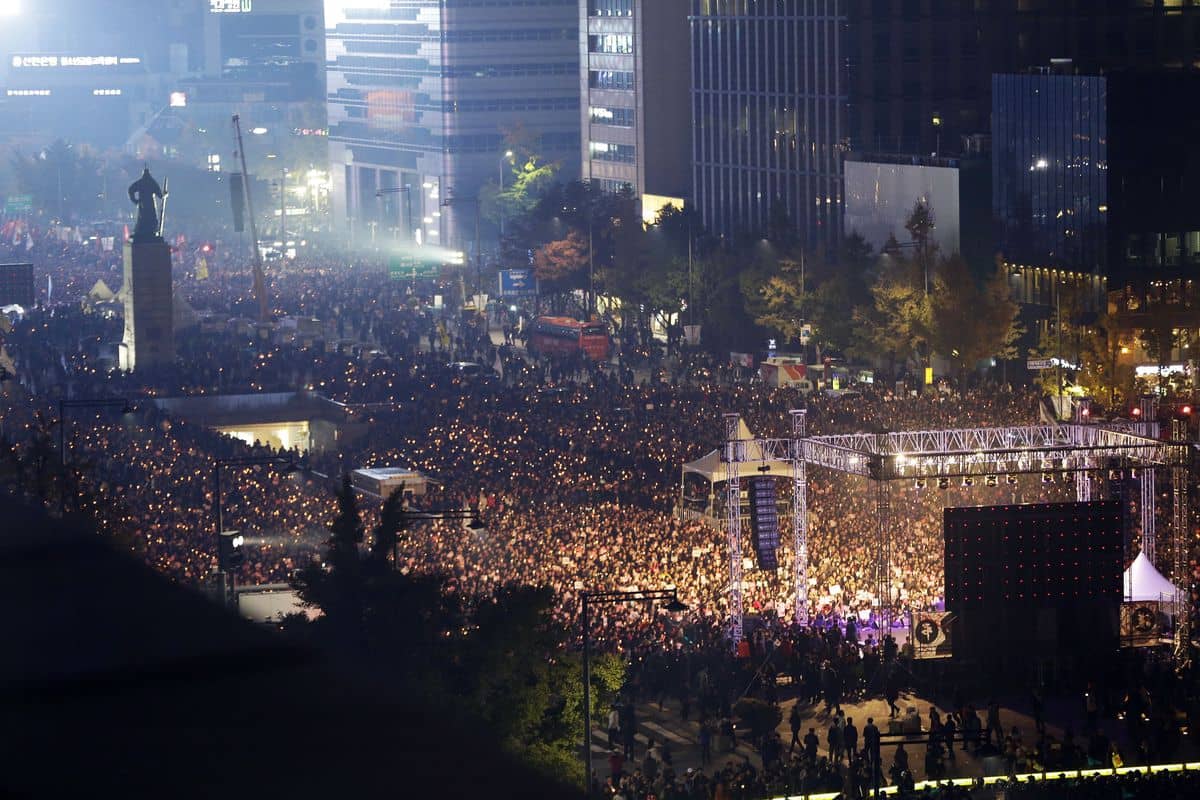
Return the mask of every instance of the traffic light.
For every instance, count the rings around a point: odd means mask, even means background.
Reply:
[[[242,549],[244,537],[237,531],[220,532],[218,558],[219,568],[223,571],[239,567],[244,563],[244,553]]]

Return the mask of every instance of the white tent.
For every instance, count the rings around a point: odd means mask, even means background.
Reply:
[[[1124,582],[1126,599],[1136,601],[1157,601],[1174,602],[1176,587],[1167,579],[1161,575],[1143,552],[1139,554],[1126,570],[1124,574]]]
[[[94,301],[99,302],[108,302],[114,300],[115,295],[102,278],[98,279],[89,292],[88,297]]]
[[[714,506],[716,485],[725,482],[727,477],[726,465],[722,460],[722,448],[713,451],[694,461],[684,464],[681,468],[680,499],[681,509],[687,506],[685,483],[686,477],[689,473],[701,476],[708,484],[708,492],[704,500],[705,513],[712,513]],[[763,460],[762,446],[755,442],[756,438],[750,431],[743,420],[739,420],[738,440],[749,441],[746,448],[746,460],[738,464],[739,479],[767,476],[792,477],[792,466],[790,462],[782,460]]]
[[[746,449],[746,460],[739,463],[739,477],[755,477],[766,475],[788,477],[792,476],[792,465],[789,461],[775,460],[764,461],[761,445],[752,442]],[[682,470],[684,474],[691,473],[700,475],[712,484],[726,481],[726,465],[721,461],[722,448],[713,451],[694,461],[683,465]],[[739,420],[738,439],[754,441],[756,437],[749,430],[744,420]],[[760,469],[765,466],[766,470]]]

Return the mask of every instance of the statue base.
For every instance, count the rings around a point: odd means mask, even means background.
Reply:
[[[123,249],[124,263],[124,335],[119,351],[119,367],[125,371],[172,364],[175,358],[171,253],[169,245],[160,240],[156,242],[126,242]]]

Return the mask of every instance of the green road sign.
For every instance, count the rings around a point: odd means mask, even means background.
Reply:
[[[7,197],[4,206],[4,212],[7,214],[14,214],[27,213],[32,211],[33,200],[32,195],[26,194],[21,195],[11,195]]]
[[[438,279],[441,273],[440,263],[426,261],[410,256],[391,256],[389,260],[389,273],[392,280]]]

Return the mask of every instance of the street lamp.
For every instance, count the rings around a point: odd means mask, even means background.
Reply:
[[[482,256],[480,248],[480,207],[478,194],[474,197],[448,197],[440,201],[440,207],[452,207],[466,203],[474,204],[475,210],[474,220],[475,224],[475,258],[476,264],[475,287],[475,294],[478,295],[482,289],[481,277],[482,265]],[[483,309],[476,309],[479,313]],[[460,233],[459,239],[463,238]]]
[[[511,150],[506,150],[498,166],[499,174],[499,193],[503,195],[504,187],[504,166],[506,161],[511,164],[515,153]],[[502,238],[504,232],[504,222],[503,205],[501,201],[499,212],[499,232]]]
[[[591,763],[590,664],[589,606],[593,604],[616,604],[649,601],[666,601],[666,610],[672,613],[678,613],[687,610],[687,606],[679,600],[677,589],[664,589],[662,590],[602,591],[583,592],[581,622],[583,638],[583,655],[582,659],[583,677],[584,732],[583,745],[584,777],[585,791],[590,785]]]
[[[60,493],[60,514],[65,514],[66,472],[67,456],[65,435],[66,415],[68,409],[87,408],[120,408],[122,414],[132,413],[133,409],[128,399],[124,398],[91,398],[70,400],[61,397],[58,402],[59,413]]]
[[[301,468],[289,459],[282,456],[273,455],[271,456],[250,456],[215,459],[213,471],[215,487],[214,496],[216,539],[218,558],[218,576],[228,577],[228,586],[222,586],[222,599],[228,604],[230,592],[234,589],[234,579],[232,571],[226,574],[226,566],[222,561],[223,512],[221,481],[223,467],[272,466],[281,468],[286,476],[301,471]]]

